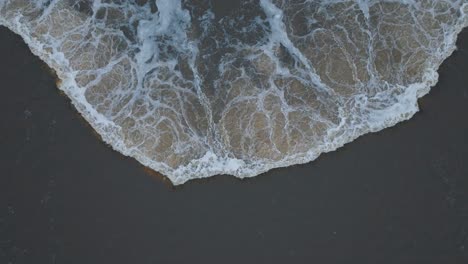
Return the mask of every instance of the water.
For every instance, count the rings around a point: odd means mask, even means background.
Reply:
[[[377,131],[408,119],[418,111],[417,99],[427,93],[437,81],[437,68],[453,52],[457,35],[468,23],[468,0],[363,1],[243,0],[221,10],[222,0],[138,0],[134,1],[104,0],[97,1],[85,0],[0,0],[0,23],[21,35],[32,51],[54,69],[61,80],[59,86],[70,98],[78,110],[108,144],[117,150],[166,175],[177,185],[191,179],[221,174],[229,174],[239,177],[251,177],[276,167],[282,167],[312,161],[324,152],[332,151],[366,133]]]

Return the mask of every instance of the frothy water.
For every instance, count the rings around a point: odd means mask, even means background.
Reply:
[[[437,68],[455,49],[456,36],[468,23],[468,0],[346,0],[252,0],[234,1],[233,7],[220,12],[214,6],[222,5],[223,0],[0,0],[0,23],[21,35],[34,53],[55,70],[62,81],[59,86],[70,98],[78,110],[108,144],[115,149],[168,176],[174,184],[181,184],[191,179],[221,174],[229,174],[239,177],[251,177],[271,169],[312,161],[324,152],[332,151],[363,134],[380,130],[410,118],[418,110],[417,99],[427,93],[437,81]]]

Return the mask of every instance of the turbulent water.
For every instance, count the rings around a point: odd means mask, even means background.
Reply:
[[[377,131],[409,118],[418,110],[417,99],[428,92],[438,79],[437,70],[442,61],[453,52],[457,35],[468,23],[468,0],[246,0],[240,1],[208,0],[0,0],[0,23],[22,36],[33,52],[54,69],[61,80],[59,86],[70,98],[78,110],[102,137],[113,148],[168,176],[175,185],[188,180],[220,174],[230,174],[239,177],[255,176],[272,168],[308,162],[324,152],[331,151],[365,133]]]

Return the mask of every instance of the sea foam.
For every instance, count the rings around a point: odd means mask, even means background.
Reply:
[[[244,0],[234,9],[221,16],[212,7],[214,0],[140,0],[130,1],[108,0],[0,0],[0,23],[23,37],[33,52],[54,69],[61,80],[59,86],[71,99],[76,108],[109,145],[118,151],[167,176],[176,185],[191,179],[207,177],[218,174],[229,174],[241,178],[254,176],[274,168],[309,162],[317,158],[322,153],[332,151],[366,133],[378,131],[412,117],[418,110],[417,100],[428,92],[438,79],[437,68],[454,51],[457,35],[468,23],[468,2],[464,0],[352,0]]]

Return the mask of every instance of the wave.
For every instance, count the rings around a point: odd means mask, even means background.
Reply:
[[[118,151],[167,176],[176,185],[191,179],[221,174],[230,174],[241,178],[254,176],[274,168],[309,162],[317,158],[322,153],[332,151],[366,133],[378,131],[412,117],[418,110],[417,100],[437,82],[439,65],[454,51],[457,35],[468,23],[468,2],[464,0],[353,0],[240,0],[235,7],[219,11],[217,0],[137,0],[131,1],[109,0],[0,0],[0,24],[21,35],[32,51],[54,69],[61,80],[59,88],[65,92],[77,109],[108,144]]]

